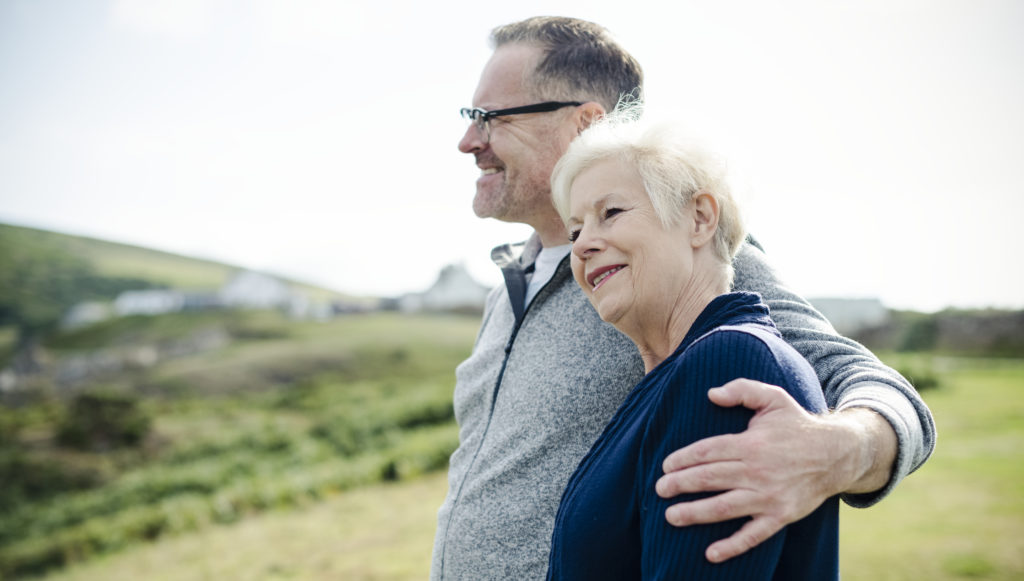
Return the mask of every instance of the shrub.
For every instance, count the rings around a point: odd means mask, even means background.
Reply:
[[[104,451],[125,446],[133,446],[139,444],[148,433],[151,425],[151,419],[140,407],[138,397],[131,394],[109,390],[92,390],[77,395],[71,403],[64,417],[58,426],[57,437],[61,444],[83,450]]]
[[[86,460],[70,462],[66,459],[62,459],[31,456],[18,449],[1,449],[0,454],[0,512],[7,512],[23,502],[46,499],[64,492],[89,489],[103,484],[111,478],[109,466],[103,462],[95,462]],[[2,539],[4,527],[0,526],[0,539]]]

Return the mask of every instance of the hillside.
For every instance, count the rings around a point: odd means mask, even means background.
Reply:
[[[227,277],[243,267],[209,260],[181,255],[143,247],[93,238],[0,223],[0,248],[3,252],[31,257],[33,253],[41,251],[59,250],[92,266],[97,274],[105,277],[143,279],[162,286],[181,288],[211,289],[221,286]],[[349,295],[302,282],[279,277],[301,289],[328,297],[350,299]]]
[[[186,289],[194,291],[212,291],[222,286],[240,267],[131,245],[0,223],[0,328],[13,326],[22,337],[48,332],[67,309],[81,301],[112,300],[122,291],[161,288]],[[353,297],[281,277],[276,277],[313,300],[328,301],[335,300],[354,301]]]
[[[468,355],[479,322],[472,316],[406,316],[395,313],[354,313],[323,321],[295,320],[278,311],[218,310],[115,319],[70,332],[58,331],[36,347],[36,370],[5,387],[7,370],[0,377],[0,578],[19,578],[152,540],[186,534],[244,520],[262,512],[295,510],[370,483],[409,479],[444,467],[457,442],[451,399],[454,367]]]

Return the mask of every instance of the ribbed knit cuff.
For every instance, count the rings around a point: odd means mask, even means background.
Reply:
[[[841,495],[842,500],[851,507],[864,508],[874,505],[890,493],[915,467],[915,459],[924,456],[924,445],[919,418],[913,405],[903,396],[888,386],[873,383],[860,385],[849,393],[849,397],[842,399],[835,410],[840,411],[852,408],[869,408],[885,418],[894,431],[898,441],[897,455],[888,481],[885,486],[874,492],[857,494],[845,493]]]

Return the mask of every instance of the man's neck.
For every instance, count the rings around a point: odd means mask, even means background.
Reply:
[[[569,243],[567,231],[561,219],[556,216],[546,221],[542,224],[533,224],[534,229],[540,239],[541,243],[544,248],[548,248],[565,245]]]

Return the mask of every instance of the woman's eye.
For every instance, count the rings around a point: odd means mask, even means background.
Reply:
[[[612,217],[624,211],[623,209],[617,208],[607,208],[604,214],[604,218],[607,219]]]
[[[578,239],[580,234],[580,230],[578,228],[577,230],[573,230],[569,232],[569,236],[568,237],[570,242],[573,243]]]

